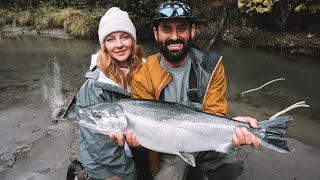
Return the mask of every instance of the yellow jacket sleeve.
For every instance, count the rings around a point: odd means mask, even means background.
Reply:
[[[207,88],[207,92],[203,102],[202,108],[203,112],[223,116],[227,116],[227,110],[226,89],[227,85],[224,68],[221,62],[217,65],[217,66],[215,71],[210,80],[210,83]]]

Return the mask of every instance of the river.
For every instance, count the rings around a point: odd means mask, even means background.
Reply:
[[[84,81],[84,75],[89,66],[91,54],[99,49],[98,40],[63,40],[51,37],[23,36],[6,36],[0,35],[0,57],[1,61],[0,72],[0,157],[0,179],[64,179],[67,167],[71,160],[77,156],[74,129],[75,125],[73,117],[66,121],[54,121],[56,116],[64,109]],[[222,55],[228,83],[227,94],[229,101],[230,115],[244,115],[254,117],[260,120],[269,118],[276,113],[299,101],[305,101],[311,108],[299,108],[289,111],[284,115],[291,115],[295,118],[286,135],[290,140],[290,147],[294,152],[289,155],[276,154],[265,150],[260,150],[256,152],[249,151],[254,155],[250,156],[242,179],[254,179],[269,170],[272,175],[267,178],[278,179],[305,179],[305,173],[309,175],[307,179],[320,179],[320,174],[316,169],[320,161],[320,86],[318,78],[320,77],[320,66],[319,57],[284,57],[276,53],[246,48],[216,48],[214,51]],[[139,42],[147,55],[157,52],[157,46],[152,42]],[[235,99],[240,93],[250,89],[258,88],[269,81],[283,77],[285,80],[274,82],[257,91],[246,94],[242,97]],[[258,168],[262,164],[262,168]]]

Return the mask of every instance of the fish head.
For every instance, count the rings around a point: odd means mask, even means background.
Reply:
[[[124,114],[122,106],[112,103],[103,103],[96,106],[80,109],[80,111],[79,112],[83,114],[92,120],[99,129],[106,133],[115,133],[121,130],[124,130],[128,125],[128,123],[125,114]]]

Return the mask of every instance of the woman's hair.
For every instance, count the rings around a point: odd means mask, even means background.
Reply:
[[[116,60],[111,57],[108,53],[107,50],[104,44],[102,50],[98,58],[97,64],[101,70],[106,76],[114,81],[118,84],[124,89],[127,90],[128,88],[128,84],[131,80],[133,75],[139,70],[142,65],[142,58],[143,54],[142,49],[139,45],[138,46],[134,40],[133,43],[133,47],[131,55],[129,57],[128,64],[129,72],[126,77],[124,73],[117,64]]]

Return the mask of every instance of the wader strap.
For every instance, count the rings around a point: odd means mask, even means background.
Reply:
[[[132,97],[129,96],[124,94],[113,92],[113,94],[115,97],[115,99],[128,99]]]
[[[189,88],[188,93],[189,101],[194,102],[199,102],[199,97],[197,87],[197,77],[194,69],[193,66],[191,66],[189,76]]]
[[[159,166],[159,152],[157,152],[150,150],[149,153],[149,163],[150,169],[152,176],[155,176],[156,172],[157,173]]]

